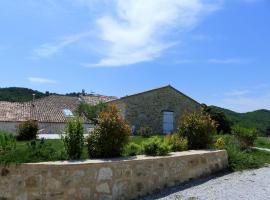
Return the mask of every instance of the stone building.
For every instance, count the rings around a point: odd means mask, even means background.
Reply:
[[[152,128],[154,133],[168,133],[173,132],[176,128],[179,120],[184,113],[199,110],[201,107],[199,103],[170,86],[163,87],[124,97],[118,99],[112,96],[92,95],[86,94],[75,97],[56,95],[52,95],[30,102],[22,103],[0,102],[0,130],[3,130],[15,133],[16,131],[16,125],[21,122],[31,119],[37,120],[39,122],[40,134],[53,134],[62,133],[65,127],[65,123],[67,119],[73,116],[78,105],[82,102],[92,105],[96,105],[100,102],[106,102],[110,104],[115,104],[120,110],[122,115],[132,128],[134,133],[142,127],[148,127]],[[88,133],[90,128],[94,128],[90,122],[86,121],[84,123],[86,133]]]
[[[183,114],[189,112],[197,111],[201,109],[201,105],[196,101],[182,93],[176,89],[169,85],[167,86],[155,89],[132,95],[123,97],[119,99],[108,102],[111,104],[115,104],[120,110],[122,115],[130,125],[135,133],[141,127],[151,127],[154,133],[169,133],[175,131],[175,130],[180,119]]]
[[[39,125],[39,134],[59,134],[64,132],[65,128],[65,123],[69,118],[74,116],[77,106],[82,102],[94,105],[100,102],[105,102],[110,101],[115,99],[115,97],[111,97],[98,95],[82,95],[78,97],[74,97],[58,95],[51,95],[46,97],[29,102],[22,103],[14,102],[8,102],[0,101],[0,130],[9,132],[16,133],[16,128],[18,124],[25,121],[30,119],[38,121]],[[85,120],[84,123],[85,133],[88,133],[90,128],[94,127],[89,121]]]

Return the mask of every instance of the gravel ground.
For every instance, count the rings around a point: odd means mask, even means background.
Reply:
[[[178,187],[170,188],[166,189],[160,193],[143,198],[143,200],[152,200],[156,199],[165,200],[270,200],[270,166],[268,167],[254,170],[239,172],[228,174],[220,174],[218,175],[200,179],[189,182]]]

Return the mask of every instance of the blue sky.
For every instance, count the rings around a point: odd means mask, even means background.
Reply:
[[[251,111],[262,108],[270,109],[270,2],[266,0],[12,0],[1,0],[0,5],[0,64],[1,72],[0,87],[18,86],[53,92],[64,93],[84,90],[109,95],[122,96],[170,84],[176,88],[202,103],[220,106],[241,112]]]

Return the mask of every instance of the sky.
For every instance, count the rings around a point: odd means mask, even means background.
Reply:
[[[270,109],[270,0],[264,0],[11,0],[0,0],[0,87],[26,87],[42,91],[62,93],[85,90],[89,92],[120,97],[170,84],[177,89],[201,103],[219,106],[239,112],[245,112],[260,109]]]

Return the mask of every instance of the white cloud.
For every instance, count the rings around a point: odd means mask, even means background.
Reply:
[[[29,77],[28,79],[31,83],[46,84],[52,84],[57,83],[57,81],[49,79],[38,77]]]
[[[249,60],[240,59],[236,58],[222,59],[218,59],[212,58],[214,59],[210,59],[209,58],[208,63],[215,64],[245,64],[249,62]]]
[[[175,41],[166,41],[166,35],[170,32],[169,30],[177,29],[178,33],[189,30],[195,26],[202,19],[205,14],[208,14],[216,10],[220,7],[222,1],[186,0],[115,0],[116,6],[116,16],[106,14],[96,21],[101,33],[100,39],[105,42],[106,46],[105,51],[105,56],[98,62],[88,66],[101,66],[106,67],[128,65],[146,61],[149,61],[159,57],[164,50],[174,45]]]
[[[84,38],[88,37],[91,33],[90,32],[87,32],[83,33],[72,35],[62,38],[59,42],[53,43],[47,43],[43,44],[38,48],[33,51],[33,57],[36,58],[46,57],[47,58],[52,56],[56,54],[64,48],[83,39]]]

